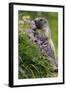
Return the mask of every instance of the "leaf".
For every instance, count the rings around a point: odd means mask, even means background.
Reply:
[[[35,76],[33,71],[30,67],[29,70],[31,73],[30,73],[32,78],[35,78]]]
[[[36,66],[32,64],[29,65],[32,67],[39,73],[39,72]]]
[[[24,78],[28,78],[28,77],[25,72],[21,67],[19,67],[19,71],[21,78],[23,77]]]

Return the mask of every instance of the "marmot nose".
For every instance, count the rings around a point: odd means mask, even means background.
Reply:
[[[36,18],[34,21],[35,23],[39,21],[40,20],[36,20]]]
[[[37,25],[38,25],[39,22],[36,20],[34,20],[36,26]]]

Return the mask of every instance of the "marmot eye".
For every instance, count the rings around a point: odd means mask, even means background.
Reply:
[[[47,21],[44,21],[44,23],[47,23]]]
[[[40,19],[40,21],[43,21],[43,19]]]

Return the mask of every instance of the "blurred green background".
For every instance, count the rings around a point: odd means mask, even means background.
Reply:
[[[40,51],[39,48],[38,49],[34,43],[33,45],[33,42],[29,40],[29,39],[26,34],[27,26],[27,24],[26,23],[22,21],[22,17],[26,17],[28,16],[33,20],[38,17],[43,17],[47,18],[49,25],[51,33],[51,37],[54,43],[57,56],[58,58],[58,13],[54,12],[43,12],[27,11],[19,11],[18,14],[18,31],[19,39],[18,43],[19,41],[18,45],[19,51],[18,50],[19,54],[19,68],[18,77],[19,79],[28,78],[36,78],[51,77],[56,77],[58,73],[55,73],[53,70],[53,63],[49,64],[48,65],[47,58],[44,56],[42,56]]]

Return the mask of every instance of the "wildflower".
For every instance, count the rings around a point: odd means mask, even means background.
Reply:
[[[21,20],[18,22],[23,25],[25,23],[23,22],[25,21]]]
[[[31,24],[31,23],[30,19],[27,19],[26,22],[27,24]]]
[[[35,30],[36,28],[35,22],[34,21],[30,22],[32,23],[32,29]]]
[[[32,29],[27,29],[27,33],[29,33],[29,34],[33,32]]]
[[[21,18],[25,21],[28,19],[30,19],[30,16],[24,16]]]
[[[42,42],[41,40],[37,40],[37,42],[40,46]]]

